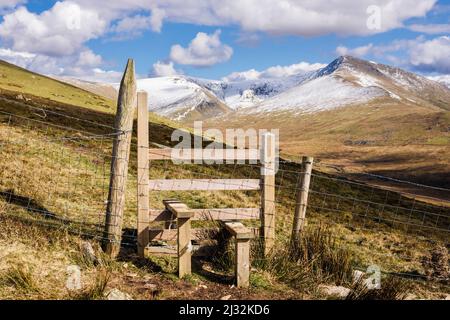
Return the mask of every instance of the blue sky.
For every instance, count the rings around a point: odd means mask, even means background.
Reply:
[[[427,75],[450,75],[450,0],[381,0],[359,1],[341,0],[330,6],[329,1],[318,0],[312,4],[308,1],[231,0],[218,2],[203,0],[189,1],[131,0],[87,1],[0,0],[0,58],[41,73],[103,81],[117,81],[128,57],[135,58],[137,73],[141,76],[170,75],[180,73],[199,77],[218,79],[236,72],[235,76],[248,77],[247,70],[256,69],[250,76],[280,76],[319,66],[330,62],[340,54],[348,54],[397,66]],[[277,70],[270,67],[280,66]]]

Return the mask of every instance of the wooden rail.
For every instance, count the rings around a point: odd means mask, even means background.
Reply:
[[[149,190],[168,191],[208,191],[231,190],[260,190],[260,180],[256,179],[158,179],[156,180],[149,180]]]
[[[255,220],[260,218],[260,208],[216,208],[212,209],[191,209],[194,214],[194,216],[190,219],[195,220]],[[155,222],[160,221],[166,221],[172,219],[172,214],[169,210],[161,209],[150,209],[149,212],[150,220]]]
[[[163,242],[172,241],[177,241],[177,229],[150,228],[149,231],[149,237],[150,241],[165,241]],[[191,240],[196,241],[200,241],[204,240],[206,235],[207,235],[214,231],[219,230],[216,228],[191,228]],[[260,229],[255,227],[253,228],[248,228],[253,232],[254,237],[258,237],[260,233]]]
[[[233,148],[225,149],[175,149],[171,148],[157,149],[149,149],[148,155],[150,160],[220,160],[234,161],[238,160],[245,161],[243,160],[256,161],[260,159],[260,150],[256,149],[231,149]]]

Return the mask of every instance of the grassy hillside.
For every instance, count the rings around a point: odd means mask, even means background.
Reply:
[[[98,264],[88,263],[80,248],[84,241],[90,241],[98,251],[98,241],[101,234],[108,187],[109,165],[112,143],[113,109],[85,104],[78,105],[69,99],[68,104],[29,93],[34,89],[23,87],[30,100],[17,99],[20,91],[2,90],[0,102],[0,227],[0,298],[29,298],[99,299],[107,289],[116,288],[142,299],[217,298],[230,294],[234,298],[250,299],[255,298],[328,298],[316,288],[320,284],[338,283],[350,286],[346,277],[348,266],[364,269],[375,262],[386,272],[405,273],[419,281],[407,281],[409,291],[419,297],[442,298],[450,292],[445,283],[434,281],[429,283],[422,281],[429,270],[422,262],[436,245],[447,243],[450,224],[450,212],[448,208],[432,205],[402,197],[397,193],[352,182],[335,176],[315,171],[311,187],[306,240],[309,249],[306,261],[293,264],[280,260],[290,234],[295,201],[296,185],[300,169],[299,164],[284,162],[277,176],[277,226],[277,252],[264,264],[254,258],[250,290],[240,290],[230,286],[231,269],[219,261],[196,261],[193,276],[183,280],[176,279],[173,259],[139,259],[134,252],[136,219],[136,138],[133,139],[124,227],[123,251],[118,261],[110,261],[98,252]],[[163,199],[176,197],[194,208],[217,207],[257,207],[260,199],[256,192],[231,192],[150,193],[151,207],[161,208]],[[258,168],[250,165],[181,166],[166,162],[153,161],[151,165],[151,178],[214,177],[253,178],[259,175]],[[151,114],[150,123],[150,142],[154,144],[171,145],[170,138],[174,124]],[[65,288],[68,265],[81,265],[83,290],[69,291]],[[276,263],[281,263],[282,269],[275,269]],[[71,91],[68,86],[60,90]]]
[[[108,110],[113,113],[114,105],[112,100],[107,99],[74,86],[37,74],[0,60],[0,89],[17,92],[22,95],[22,99],[25,99],[27,95],[35,96],[66,104],[80,106],[103,111]]]

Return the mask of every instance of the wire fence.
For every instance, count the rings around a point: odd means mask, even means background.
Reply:
[[[72,114],[18,103],[0,107],[0,213],[50,226],[66,228],[74,233],[102,240],[108,196],[113,140],[124,132],[116,132],[112,124],[112,117],[100,122]],[[421,273],[413,272],[421,269],[420,258],[428,254],[434,245],[449,246],[450,220],[450,208],[443,199],[430,197],[436,202],[430,203],[424,201],[423,196],[384,189],[367,183],[351,180],[345,177],[312,171],[307,210],[308,227],[316,225],[327,225],[338,243],[355,251],[360,269],[372,263],[381,264],[384,271],[422,279]],[[231,164],[189,164],[177,165],[167,161],[151,161],[150,179],[186,179],[197,178],[209,180],[218,179],[261,179],[260,165],[255,163]],[[234,191],[196,191],[182,192],[172,191],[150,192],[150,208],[164,208],[162,200],[176,198],[194,208],[221,208],[261,208],[261,199],[258,190]],[[275,180],[276,238],[281,241],[290,237],[302,172],[300,163],[280,160]],[[122,242],[126,246],[136,246],[138,164],[136,153],[139,147],[133,136],[126,193],[126,204]],[[154,127],[155,131],[150,130],[150,140],[168,145],[167,134],[163,140],[159,135],[161,127]],[[259,222],[252,213],[240,213],[240,217],[248,215],[247,225],[257,227]],[[450,190],[413,183],[416,188],[436,188],[443,193]],[[232,181],[225,182],[243,188],[242,182],[237,183]],[[410,183],[395,178],[395,183]]]

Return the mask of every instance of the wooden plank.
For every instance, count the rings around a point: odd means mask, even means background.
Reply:
[[[190,218],[192,217],[194,213],[193,212],[187,205],[176,200],[164,200],[163,202],[168,210],[177,218]]]
[[[177,245],[168,245],[166,246],[147,246],[145,249],[145,256],[150,255],[177,256]],[[206,245],[200,244],[202,245],[192,245],[192,256],[197,257],[202,257],[211,256],[217,249],[217,244],[213,245]]]
[[[136,105],[136,86],[134,61],[129,58],[120,86],[114,127],[117,134],[114,138],[111,163],[109,190],[105,218],[105,223],[102,247],[106,254],[113,258],[117,257],[120,250],[123,220],[123,214],[125,206],[125,201],[129,159],[132,133],[133,121]]]
[[[262,205],[262,234],[264,238],[264,250],[265,254],[269,253],[274,244],[275,236],[275,135],[271,133],[264,133],[262,137],[261,145],[262,185],[261,201]]]
[[[237,239],[235,248],[236,252],[235,257],[235,273],[236,283],[237,287],[241,287],[245,288],[249,286],[250,268],[250,243],[249,239],[241,240]]]
[[[191,275],[191,253],[192,249],[191,240],[191,225],[190,218],[177,218],[178,230],[178,240],[177,244],[178,248],[178,273],[180,279],[187,275]]]
[[[194,215],[191,219],[195,221],[199,220],[256,220],[260,218],[260,214],[261,208],[216,208],[214,209],[191,209]],[[149,209],[149,221],[166,221],[174,219],[173,215],[169,210],[163,209]]]
[[[177,242],[177,229],[164,229],[151,228],[149,231],[149,236],[150,242],[154,241],[173,242]],[[218,229],[210,228],[192,228],[190,237],[192,241],[203,241],[208,234],[208,233],[212,232]],[[257,228],[249,227],[254,237],[258,237],[261,229]]]
[[[149,244],[149,234],[148,230],[149,226],[149,186],[148,182],[149,178],[149,161],[148,157],[149,137],[148,106],[148,94],[144,91],[140,91],[137,96],[138,114],[137,120],[138,124],[137,133],[137,141],[138,145],[137,154],[138,160],[137,164],[138,166],[137,170],[138,184],[137,188],[138,196],[138,212],[137,231],[138,253],[142,258],[144,255],[144,248]]]
[[[236,190],[260,190],[260,180],[256,179],[171,179],[159,179],[155,180],[149,180],[149,190],[168,191],[203,191]]]
[[[238,222],[225,222],[224,225],[227,230],[237,239],[251,239],[255,236],[254,235],[251,229],[244,226],[242,223]]]
[[[208,161],[214,160],[243,161],[247,160],[252,161],[258,161],[260,157],[260,152],[256,149],[199,149],[177,149],[169,148],[159,149],[153,148],[149,150],[149,160],[176,160],[189,161],[200,160],[200,159]]]

